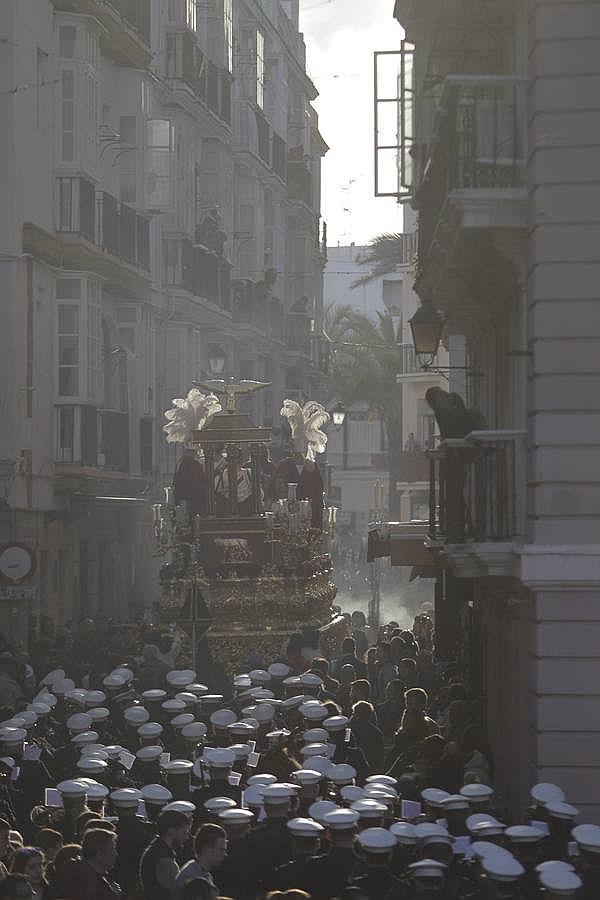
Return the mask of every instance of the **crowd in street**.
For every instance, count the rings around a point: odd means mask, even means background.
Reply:
[[[579,814],[556,784],[542,783],[532,786],[530,813],[511,823],[494,784],[494,766],[483,728],[481,704],[470,693],[460,664],[436,661],[433,624],[427,615],[418,616],[410,632],[391,622],[375,634],[359,612],[348,619],[348,634],[336,659],[309,654],[251,661],[223,687],[198,681],[198,672],[181,667],[182,636],[146,628],[128,653],[124,637],[102,644],[95,622],[81,622],[69,647],[50,638],[25,661],[4,640],[0,645],[0,900],[218,900],[414,900],[492,900],[526,900],[570,896],[591,900],[600,898],[600,826],[579,823]]]

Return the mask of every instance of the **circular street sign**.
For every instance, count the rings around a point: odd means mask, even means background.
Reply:
[[[19,543],[11,543],[0,546],[0,578],[4,583],[17,584],[25,580],[34,572],[36,564],[35,556],[32,552],[26,545]]]

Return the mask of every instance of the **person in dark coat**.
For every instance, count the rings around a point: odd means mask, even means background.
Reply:
[[[288,484],[293,483],[297,484],[296,495],[298,500],[307,499],[311,501],[312,517],[312,527],[321,530],[324,506],[323,497],[324,487],[320,471],[316,462],[304,459],[303,454],[294,451],[293,455],[287,456],[280,460],[275,469],[271,492],[272,499],[285,499],[288,495]]]
[[[372,705],[364,701],[360,701],[354,705],[350,725],[356,743],[366,758],[370,774],[382,773],[384,769],[385,745],[383,733],[374,722],[374,711]]]
[[[283,785],[275,785],[264,789],[263,798],[266,819],[252,831],[247,840],[248,872],[248,882],[249,890],[258,893],[270,884],[275,870],[289,861],[292,856],[292,839],[287,824],[291,809],[291,800],[295,793],[294,790]]]
[[[205,515],[207,511],[207,482],[204,467],[192,449],[186,449],[177,467],[174,478],[174,501],[176,505],[186,501],[191,515]]]
[[[279,890],[284,891],[295,888],[304,890],[306,886],[308,877],[307,865],[309,860],[320,851],[320,838],[324,830],[322,825],[304,818],[297,818],[289,821],[287,827],[292,836],[292,859],[275,870],[268,886],[269,890]]]
[[[341,895],[352,876],[358,862],[354,852],[354,844],[357,825],[359,817],[357,811],[347,810],[331,812],[324,818],[330,837],[330,850],[326,853],[318,855],[307,861],[305,871],[305,889],[311,896],[313,900],[330,900]]]
[[[184,813],[173,810],[166,810],[160,813],[157,821],[158,835],[148,846],[142,857],[140,867],[140,878],[144,892],[145,900],[170,900],[174,889],[177,876],[180,870],[176,858],[177,852],[184,847],[190,836],[190,821]]]
[[[344,665],[352,665],[357,678],[366,678],[367,674],[367,668],[365,663],[356,656],[356,646],[353,637],[346,637],[342,643],[342,653],[340,657],[334,661],[332,669],[333,678],[340,679],[341,670]]]

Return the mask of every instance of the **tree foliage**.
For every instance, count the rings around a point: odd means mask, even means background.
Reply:
[[[403,241],[403,233],[384,233],[375,237],[368,243],[366,253],[358,259],[359,264],[370,268],[370,271],[353,282],[351,287],[355,288],[394,272],[402,261]]]

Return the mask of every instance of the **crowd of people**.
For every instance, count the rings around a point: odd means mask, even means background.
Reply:
[[[587,900],[600,899],[600,826],[578,823],[578,813],[557,785],[542,783],[532,787],[530,814],[512,825],[494,786],[494,766],[483,728],[481,705],[471,696],[460,664],[436,662],[433,624],[427,615],[418,617],[411,632],[391,622],[376,632],[356,613],[337,657],[286,655],[274,660],[248,660],[248,670],[232,676],[223,690],[199,682],[197,672],[180,667],[181,641],[148,628],[133,653],[101,646],[93,623],[82,623],[71,651],[56,665],[55,643],[24,663],[4,640],[0,646],[0,680],[4,685],[0,748],[0,900],[218,900],[414,900],[500,900],[572,896]]]

